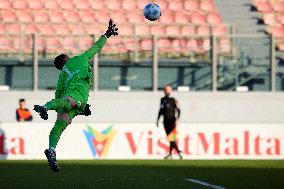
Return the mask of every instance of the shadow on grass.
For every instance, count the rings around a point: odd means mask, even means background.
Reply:
[[[58,161],[61,168],[59,173],[52,172],[48,167],[46,161],[12,161],[0,162],[0,182],[3,188],[96,188],[188,188],[194,188],[192,189],[207,188],[184,180],[187,178],[192,178],[228,188],[244,189],[249,188],[266,189],[276,189],[284,188],[284,170],[283,161],[138,161],[102,161]]]

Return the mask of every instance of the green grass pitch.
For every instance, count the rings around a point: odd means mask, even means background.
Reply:
[[[56,173],[51,171],[47,165],[46,161],[5,161],[0,161],[0,189],[13,188],[26,188],[30,189],[35,188],[96,188],[121,188],[126,189],[143,188],[148,189],[165,188],[187,188],[191,189],[212,188],[212,187],[205,186],[185,180],[190,178],[231,189],[284,189],[284,160],[267,161],[255,160],[185,160],[181,161],[171,160],[163,161],[165,160],[90,160],[86,161],[82,160],[75,161],[73,160],[59,161],[60,172]]]

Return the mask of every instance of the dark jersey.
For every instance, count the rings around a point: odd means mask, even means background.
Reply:
[[[180,110],[177,101],[172,97],[171,97],[166,96],[161,99],[159,115],[159,118],[162,114],[164,118],[164,121],[168,120],[172,120],[180,117]]]

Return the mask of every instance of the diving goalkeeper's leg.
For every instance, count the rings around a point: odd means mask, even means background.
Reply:
[[[74,111],[71,111],[70,114],[65,112],[61,113],[58,114],[58,117],[53,128],[52,129],[49,135],[49,149],[46,149],[44,152],[47,158],[50,168],[55,171],[59,171],[59,169],[56,158],[56,147],[61,135],[66,128],[71,122],[72,116],[73,118],[72,112]]]
[[[68,96],[63,99],[54,99],[48,102],[44,105],[43,106],[37,105],[34,106],[34,110],[39,113],[40,117],[45,120],[49,119],[48,118],[48,114],[47,111],[50,110],[54,110],[56,111],[63,110],[67,112],[71,110],[71,109],[76,107],[77,105],[76,101],[72,98],[73,97]]]

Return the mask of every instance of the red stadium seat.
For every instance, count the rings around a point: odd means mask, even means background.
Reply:
[[[76,39],[74,38],[67,37],[65,38],[61,40],[60,39],[61,46],[64,51],[70,51],[74,52],[78,50],[78,45],[77,45],[78,43]]]
[[[184,6],[185,10],[192,12],[200,11],[199,10],[199,4],[198,0],[187,0],[184,2]]]
[[[95,13],[95,18],[98,22],[105,23],[105,24],[108,23],[110,16],[109,17],[109,12],[103,11],[99,11]]]
[[[120,10],[121,8],[121,2],[118,0],[108,0],[106,4],[107,5],[107,9],[112,10]]]
[[[218,46],[219,46],[218,50],[219,52],[228,53],[231,51],[231,46],[230,39],[226,38],[221,38],[223,39],[220,39]]]
[[[193,26],[182,26],[181,30],[181,34],[184,35],[192,35],[196,34],[195,27]]]
[[[43,1],[44,5],[45,8],[49,10],[54,10],[58,8],[57,2],[52,0],[50,1],[51,0],[47,1]]]
[[[76,9],[83,10],[85,11],[90,9],[90,5],[88,1],[86,0],[77,0],[79,1],[74,1],[75,7]]]
[[[39,10],[43,9],[44,6],[43,5],[41,1],[37,0],[29,0],[28,3],[28,7],[33,10]]]
[[[207,26],[198,26],[197,29],[197,35],[205,36],[209,36],[210,34],[210,28]]]
[[[279,42],[277,45],[278,49],[283,52],[284,50],[284,42]],[[0,48],[1,48],[1,47],[0,46]]]
[[[159,39],[158,41],[158,45],[159,51],[170,51],[172,47],[172,44],[170,40],[168,39]]]
[[[270,2],[263,0],[265,1],[258,1],[256,4],[256,8],[257,6],[258,11],[263,12],[271,12],[272,10],[272,8]]]
[[[144,8],[149,2],[148,0],[137,0],[136,3],[137,1],[137,5],[138,9],[143,10]]]
[[[45,48],[47,51],[54,52],[58,51],[60,49],[61,51],[60,47],[60,43],[58,39],[54,37],[49,37],[47,38],[46,39],[45,44]]]
[[[114,52],[112,51],[121,52],[125,52],[127,51],[124,43],[121,39],[117,38],[113,38],[111,39],[110,39],[106,45],[105,51],[109,51]]]
[[[103,34],[104,31],[102,29],[95,25],[89,24],[91,25],[82,25],[82,32],[87,33],[85,34],[95,35],[99,35]]]
[[[119,35],[134,35],[134,27],[126,25],[123,25],[119,27]]]
[[[74,11],[66,11],[64,15],[64,18],[66,22],[78,22],[80,20],[80,16]]]
[[[61,9],[66,10],[70,10],[70,11],[74,10],[75,6],[73,3],[73,1],[67,0],[56,0],[57,2],[57,3]]]
[[[91,47],[92,43],[93,43],[93,39],[90,37],[81,37],[79,43],[79,49],[81,49],[85,50]]]
[[[27,39],[29,38],[24,38],[22,39],[18,37],[14,38],[12,40],[12,46],[13,50],[19,51],[21,49],[26,53],[30,53],[32,50],[32,42],[31,38]]]
[[[18,24],[6,24],[6,31],[11,34],[20,34],[21,32],[21,28],[20,24],[16,23]]]
[[[284,25],[284,14],[280,14],[282,15],[279,15],[278,20],[280,23],[280,24]]]
[[[215,12],[212,12],[208,14],[207,17],[207,23],[211,25],[217,25],[221,24],[222,20],[220,15],[219,14]]]
[[[178,26],[167,26],[166,29],[166,35],[180,35],[180,27]]]
[[[164,27],[163,27],[159,25],[155,25],[150,27],[152,28],[150,30],[152,35],[165,35],[165,32]]]
[[[167,11],[163,12],[163,16],[160,17],[159,20],[161,23],[171,24],[174,23],[174,15],[170,12],[168,11],[166,12]]]
[[[12,42],[12,47],[14,50],[18,50],[22,48],[20,47],[24,47],[24,41],[21,41],[20,38],[16,38],[18,37],[14,38],[13,38],[11,42]]]
[[[35,26],[37,25],[28,24],[30,25],[25,25],[24,29],[24,33],[30,35],[28,34],[33,34],[38,32],[39,31],[37,27]]]
[[[23,0],[19,0],[15,1],[12,1],[13,5],[14,10],[15,9],[22,10],[26,10],[28,7],[27,1]]]
[[[150,28],[148,26],[144,25],[136,25],[135,31],[136,35],[149,35],[150,33]]]
[[[115,20],[116,23],[127,23],[127,18],[124,13],[120,12],[110,12],[110,19],[111,17],[114,21]]]
[[[97,1],[91,1],[90,4],[90,8],[94,10],[103,10],[107,7],[106,6],[104,1],[99,1],[95,0]]]
[[[63,17],[62,12],[58,11],[54,11],[54,13],[53,11],[51,15],[50,13],[50,21],[54,23],[60,23],[64,22],[64,18]]]
[[[10,51],[12,50],[12,46],[11,39],[10,39],[5,36],[0,36],[0,50],[3,51]]]
[[[183,9],[183,1],[177,0],[173,0],[171,1],[170,1],[169,5],[169,9],[175,11],[179,11]]]
[[[284,37],[284,27],[282,26],[272,26],[271,29],[271,33],[272,33],[274,37]]]
[[[61,35],[66,35],[71,33],[71,32],[68,27],[67,25],[59,24],[55,25],[53,25],[53,27],[55,31],[56,34]]]
[[[211,48],[210,39],[203,39],[202,42],[202,50],[207,51],[209,51]]]
[[[18,17],[17,16],[14,12],[10,11],[2,11],[0,12],[1,16],[3,22],[16,22],[18,21]]]
[[[55,32],[54,28],[50,25],[46,24],[43,24],[37,27],[39,31],[39,33],[46,35],[51,35],[55,33]]]
[[[182,52],[186,52],[187,50],[187,40],[183,39],[175,39],[174,41],[173,39],[172,45],[172,49],[175,51]]]
[[[92,11],[82,11],[78,12],[80,13],[80,19],[82,22],[91,23],[95,21],[95,13]]]
[[[137,48],[137,51],[139,46],[138,41],[136,43],[134,39],[127,39],[124,41],[124,45],[127,51],[135,51]]]
[[[218,25],[220,26],[213,26],[212,29],[212,34],[216,36],[222,36],[226,35],[228,31],[227,32],[227,27],[222,25]]]
[[[267,14],[263,14],[263,19],[265,24],[270,25],[279,25],[278,20],[277,22],[276,14],[272,13],[265,13]]]
[[[175,14],[175,23],[187,24],[190,23],[190,16],[187,14],[183,12],[179,11],[178,10]]]
[[[162,12],[169,9],[169,6],[167,1],[165,0],[155,0],[154,2],[160,6]]]
[[[205,12],[209,12],[216,11],[215,5],[214,5],[213,1],[207,0],[202,0],[200,4],[200,9]]]
[[[145,39],[141,41],[140,45],[140,49],[143,50],[147,51],[152,50],[152,40],[150,39]]]
[[[125,10],[130,11],[136,10],[137,6],[136,8],[136,1],[130,0],[123,0],[122,4],[122,8]]]
[[[193,39],[189,40],[187,42],[187,49],[190,51],[195,52],[199,52],[200,50],[199,44],[198,41],[199,40]]]
[[[42,52],[44,50],[45,46],[45,40],[41,37],[39,35],[37,42],[37,47],[39,52]],[[32,40],[31,43],[32,45]]]
[[[80,33],[80,25],[76,24],[68,24],[67,26],[69,30],[70,31],[72,32],[70,33],[76,35]]]
[[[5,24],[0,24],[0,29],[1,33],[3,32],[4,34],[6,32],[6,28]],[[0,36],[1,38],[1,35]]]
[[[284,1],[277,1],[273,3],[272,6],[274,11],[284,13]]]
[[[18,20],[21,22],[27,23],[31,23],[33,20],[33,16],[31,12],[24,10],[20,11],[17,11]]]
[[[146,20],[142,15],[137,12],[130,12],[127,14],[126,15],[129,23],[140,23],[145,21]]]
[[[33,15],[34,19],[33,17],[34,22],[48,22],[49,21],[49,17],[48,13],[41,11],[37,11],[33,13]]]
[[[191,22],[198,25],[202,24],[206,24],[206,18],[203,14],[198,12],[194,12],[191,16]]]
[[[8,0],[0,0],[0,10],[8,10],[12,8],[11,6],[11,2]]]

